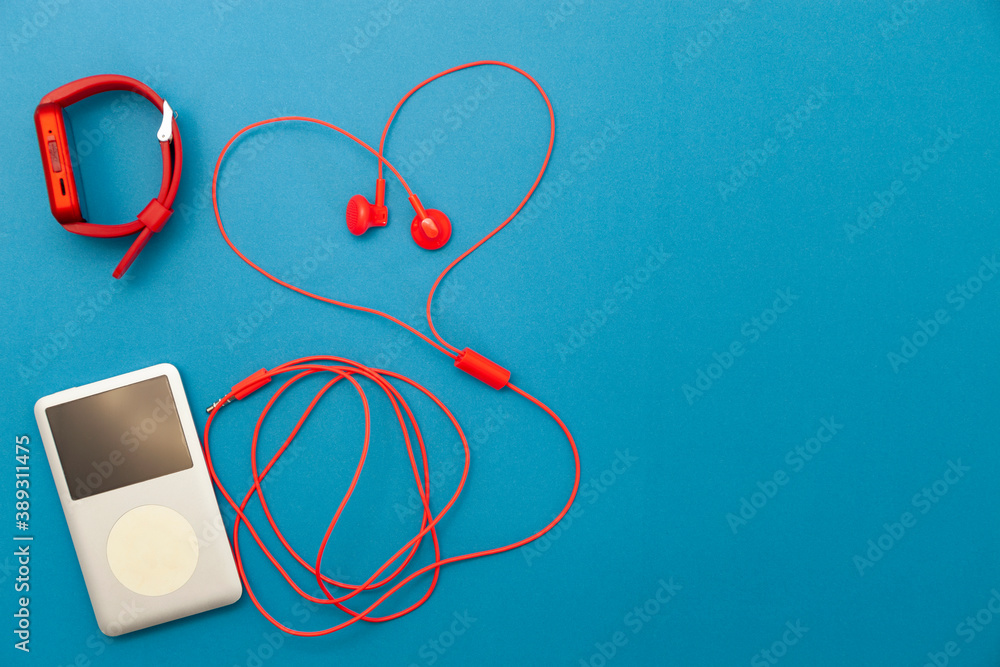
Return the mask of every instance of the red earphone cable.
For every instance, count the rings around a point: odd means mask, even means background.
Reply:
[[[441,566],[516,549],[544,535],[562,520],[573,504],[579,486],[580,462],[577,446],[564,422],[543,402],[511,383],[506,386],[543,410],[564,431],[573,456],[575,468],[573,488],[563,509],[545,527],[528,537],[507,545],[442,559],[435,526],[455,504],[464,486],[470,466],[470,448],[458,421],[438,398],[417,382],[392,371],[371,368],[350,360],[328,356],[312,356],[283,364],[268,371],[259,371],[238,384],[210,409],[204,432],[203,445],[210,476],[237,516],[233,531],[233,545],[239,574],[255,607],[272,623],[286,633],[302,636],[317,636],[331,633],[360,621],[383,622],[408,614],[427,600],[437,584]],[[340,517],[360,477],[368,451],[371,425],[367,396],[354,375],[376,384],[386,395],[394,409],[401,428],[423,508],[420,530],[361,584],[341,583],[320,572],[324,551]],[[261,483],[292,442],[318,401],[341,380],[347,380],[361,398],[365,419],[365,434],[360,458],[351,481],[325,533],[313,565],[297,553],[279,529],[266,501]],[[231,249],[250,266],[273,281],[305,296],[346,308],[374,314],[396,323],[453,359],[459,351],[439,337],[431,322],[430,307],[435,288],[452,268],[509,223],[530,198],[544,174],[552,151],[555,127],[552,106],[540,85],[528,74],[509,64],[493,61],[481,61],[446,70],[411,90],[396,106],[382,136],[381,150],[391,121],[404,102],[419,88],[449,73],[478,65],[500,65],[516,71],[530,79],[541,93],[549,110],[551,133],[547,152],[540,172],[525,198],[507,219],[449,265],[436,280],[427,300],[428,321],[439,344],[405,323],[381,311],[318,295],[281,280],[248,258],[234,244],[223,226],[218,201],[217,183],[223,159],[234,142],[247,131],[265,124],[288,121],[311,122],[331,128],[362,146],[378,158],[380,177],[383,163],[393,172],[410,196],[410,187],[383,154],[343,129],[321,120],[296,116],[275,118],[248,125],[231,138],[220,153],[213,175],[212,195],[215,215],[222,236]],[[257,420],[251,444],[253,485],[239,504],[229,494],[216,473],[211,456],[208,432],[220,408],[231,400],[245,397],[278,375],[294,373],[273,395]],[[239,545],[239,527],[244,524],[261,550],[290,585],[302,598],[317,604],[331,604],[348,614],[351,618],[324,630],[306,631],[291,629],[268,613],[255,594],[245,570]],[[413,412],[391,379],[408,384],[432,400],[453,424],[463,445],[465,462],[458,488],[436,516],[430,508],[430,473],[425,445]],[[315,395],[286,439],[261,471],[256,463],[260,429],[272,406],[297,382],[318,373],[330,373],[334,375]],[[244,512],[253,495],[257,495],[269,524],[286,551],[305,569],[314,576],[325,597],[312,596],[301,588],[271,553]],[[407,583],[433,570],[433,577],[427,590],[419,600],[397,612],[378,617],[368,615]],[[415,555],[424,537],[430,532],[436,559],[396,581]],[[370,591],[391,584],[391,588],[360,612],[342,604],[363,591]],[[330,594],[327,583],[350,592],[340,597]],[[410,427],[420,449],[420,465],[414,455]],[[377,579],[398,560],[398,566],[381,580]]]

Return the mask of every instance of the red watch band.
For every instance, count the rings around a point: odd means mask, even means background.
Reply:
[[[44,96],[38,106],[49,104],[63,108],[95,94],[112,91],[129,91],[143,96],[164,113],[164,121],[158,136],[161,146],[163,165],[163,174],[160,190],[156,198],[152,200],[133,222],[107,225],[96,224],[82,220],[62,223],[67,231],[86,236],[104,238],[125,236],[140,232],[112,275],[119,279],[127,270],[154,232],[161,230],[172,212],[171,207],[178,189],[182,166],[182,145],[178,126],[170,108],[158,94],[145,84],[135,79],[119,75],[97,75],[80,79],[64,85]]]

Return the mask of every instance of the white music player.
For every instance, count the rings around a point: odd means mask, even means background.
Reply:
[[[179,373],[171,364],[162,364],[43,397],[35,404],[35,416],[99,627],[108,637],[119,635],[233,603],[241,597],[242,589]]]

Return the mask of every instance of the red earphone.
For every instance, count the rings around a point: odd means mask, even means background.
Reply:
[[[447,244],[451,235],[451,222],[444,213],[435,209],[424,209],[416,195],[412,195],[408,198],[415,211],[415,216],[411,224],[411,233],[416,243],[421,247],[428,250],[438,249]],[[371,227],[387,225],[388,208],[384,205],[385,181],[381,176],[377,180],[375,204],[370,203],[362,194],[354,195],[349,201],[346,211],[346,220],[349,231],[353,234],[360,235],[364,233]]]
[[[401,99],[390,116],[382,136],[379,153],[379,168],[376,189],[376,200],[373,205],[362,195],[355,195],[350,199],[346,211],[347,228],[355,235],[361,235],[372,226],[386,226],[388,210],[384,204],[385,182],[383,175],[384,144],[389,127],[402,104],[414,93],[416,88]],[[425,209],[415,194],[410,193],[409,200],[415,211],[415,216],[411,224],[411,234],[415,242],[422,248],[429,250],[439,249],[446,245],[450,239],[452,230],[449,218],[438,209]]]
[[[67,231],[85,236],[107,238],[124,236],[140,232],[112,274],[116,278],[121,278],[154,233],[161,230],[172,213],[171,206],[177,193],[182,165],[181,136],[170,105],[140,81],[122,75],[95,75],[63,85],[43,97],[34,114],[52,213]],[[71,164],[71,127],[63,112],[64,108],[93,95],[110,91],[130,91],[143,96],[163,112],[163,119],[157,134],[162,149],[163,175],[159,193],[138,215],[136,221],[120,224],[100,225],[87,222],[82,187]]]
[[[545,525],[516,541],[448,556],[438,537],[438,526],[458,500],[470,472],[470,445],[457,419],[438,397],[417,382],[391,370],[374,368],[332,355],[316,355],[261,369],[246,377],[209,408],[202,441],[208,471],[220,494],[237,515],[232,526],[232,541],[238,570],[248,597],[261,614],[281,631],[295,636],[312,637],[328,635],[360,622],[378,623],[400,618],[423,605],[435,589],[443,566],[520,549],[557,527],[571,509],[580,486],[581,467],[578,447],[566,423],[542,401],[510,381],[511,372],[483,355],[448,343],[434,327],[432,303],[436,289],[454,267],[507,226],[527,204],[546,172],[555,141],[555,117],[551,102],[540,84],[524,70],[501,61],[478,61],[450,68],[416,85],[397,105],[385,127],[378,151],[339,126],[314,118],[291,116],[267,119],[246,126],[229,139],[218,156],[212,180],[212,201],[218,227],[225,242],[244,262],[275,283],[312,299],[381,317],[405,329],[446,356],[455,367],[495,390],[513,392],[541,410],[564,433],[572,459],[573,478],[565,504]],[[385,137],[397,111],[410,96],[431,82],[452,73],[478,66],[501,66],[520,74],[536,87],[548,113],[549,137],[537,176],[513,211],[498,225],[447,265],[431,286],[425,305],[430,336],[385,312],[311,292],[272,273],[242,252],[228,235],[220,212],[219,191],[220,172],[228,152],[244,134],[264,125],[288,122],[307,122],[333,129],[371,153],[380,164],[374,205],[359,194],[352,198],[347,210],[348,227],[355,235],[386,222],[382,165],[392,171],[406,191],[417,214],[410,229],[421,248],[441,248],[450,238],[450,222],[440,211],[424,209],[404,179],[384,156]],[[302,447],[295,437],[314,409],[335,384],[350,385],[359,396],[364,415],[364,436],[354,474],[320,541],[314,560],[306,557],[280,529],[266,497],[267,475],[278,467],[288,449]],[[324,553],[361,476],[373,431],[368,399],[362,384],[374,384],[394,408],[417,489],[419,524],[415,535],[397,548],[393,545],[389,558],[370,574],[358,575],[354,582],[339,581],[324,571]],[[253,427],[248,429],[252,483],[243,495],[230,494],[213,462],[210,432],[220,409],[231,401],[245,399],[278,377],[281,386],[271,395]],[[348,617],[324,628],[296,629],[271,613],[253,585],[242,551],[248,539],[253,541],[293,591],[309,605],[334,607]],[[455,429],[465,457],[455,489],[450,495],[434,488],[425,438],[408,401],[411,392],[418,392],[440,410]],[[269,412],[296,382],[322,376],[325,382],[308,404],[288,436],[277,447],[260,433]],[[382,611],[384,603],[420,577],[427,583],[423,595],[414,592],[395,609]],[[257,501],[267,523],[289,558],[277,554],[271,535],[264,539],[264,521],[247,513],[249,503]],[[416,555],[429,547],[434,551],[431,562],[410,567]],[[297,582],[300,567],[308,584]],[[329,496],[330,488],[325,485],[320,493]]]
[[[349,201],[346,212],[346,220],[349,231],[355,235],[361,235],[373,226],[386,226],[388,210],[384,204],[385,180],[379,177],[377,184],[375,204],[370,204],[362,194],[354,195]]]

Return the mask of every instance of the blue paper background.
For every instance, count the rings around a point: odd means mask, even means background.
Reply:
[[[1,7],[0,270],[4,318],[0,339],[3,526],[13,535],[14,438],[32,436],[32,653],[13,650],[13,542],[2,548],[3,661],[19,664],[431,664],[938,665],[995,665],[1000,656],[998,545],[998,336],[1000,280],[984,280],[1000,250],[996,195],[1000,166],[1000,10],[993,2],[589,2],[265,2],[86,3],[69,0],[12,0]],[[111,641],[98,632],[30,411],[39,396],[165,360],[179,366],[200,427],[205,407],[251,371],[308,354],[335,354],[406,373],[434,390],[453,410],[478,446],[466,491],[441,530],[446,555],[514,541],[548,522],[568,494],[572,466],[561,433],[539,411],[510,393],[493,392],[449,367],[443,357],[384,321],[275,291],[223,246],[207,197],[216,156],[231,134],[250,122],[287,112],[324,118],[374,143],[392,106],[413,84],[443,69],[482,58],[509,60],[535,75],[552,97],[559,127],[544,198],[449,277],[437,322],[447,339],[510,365],[517,382],[552,405],[579,439],[585,486],[572,519],[539,548],[448,567],[431,601],[404,619],[310,640],[278,636],[245,598],[234,606]],[[410,157],[438,131],[446,136],[409,176],[424,204],[450,213],[456,235],[441,253],[420,252],[408,237],[409,208],[399,184],[389,181],[390,226],[357,240],[346,233],[342,210],[352,193],[375,194],[372,157],[323,128],[287,125],[253,135],[229,162],[221,199],[229,229],[242,248],[276,272],[300,270],[305,288],[388,311],[417,325],[426,289],[444,264],[510,213],[534,177],[547,133],[543,106],[529,83],[502,69],[476,69],[439,81],[407,104],[389,138],[389,158]],[[179,113],[186,158],[176,214],[114,291],[110,272],[130,241],[88,239],[62,232],[48,211],[31,114],[41,95],[70,80],[108,71],[151,82]],[[361,434],[358,403],[344,388],[319,409],[269,493],[290,538],[310,559],[351,472]],[[78,139],[96,144],[82,160],[92,220],[128,221],[159,187],[158,114],[145,102],[116,117],[111,93],[71,109]],[[359,582],[415,529],[417,516],[400,516],[411,482],[387,405],[374,401],[375,441],[364,479],[326,558],[330,572]],[[235,491],[248,481],[248,435],[264,393],[222,412],[213,441],[218,467]],[[269,608],[285,621],[316,629],[343,617],[302,609],[257,552],[247,548],[248,568]],[[454,435],[425,401],[416,401],[435,467],[456,461]],[[270,449],[295,415],[287,408],[265,432]],[[453,111],[479,89],[484,100],[458,124]],[[654,602],[663,581],[681,587],[669,603]],[[444,475],[437,498],[450,494],[458,476]],[[671,255],[656,271],[644,272],[655,252]],[[860,208],[874,218],[857,227]]]

